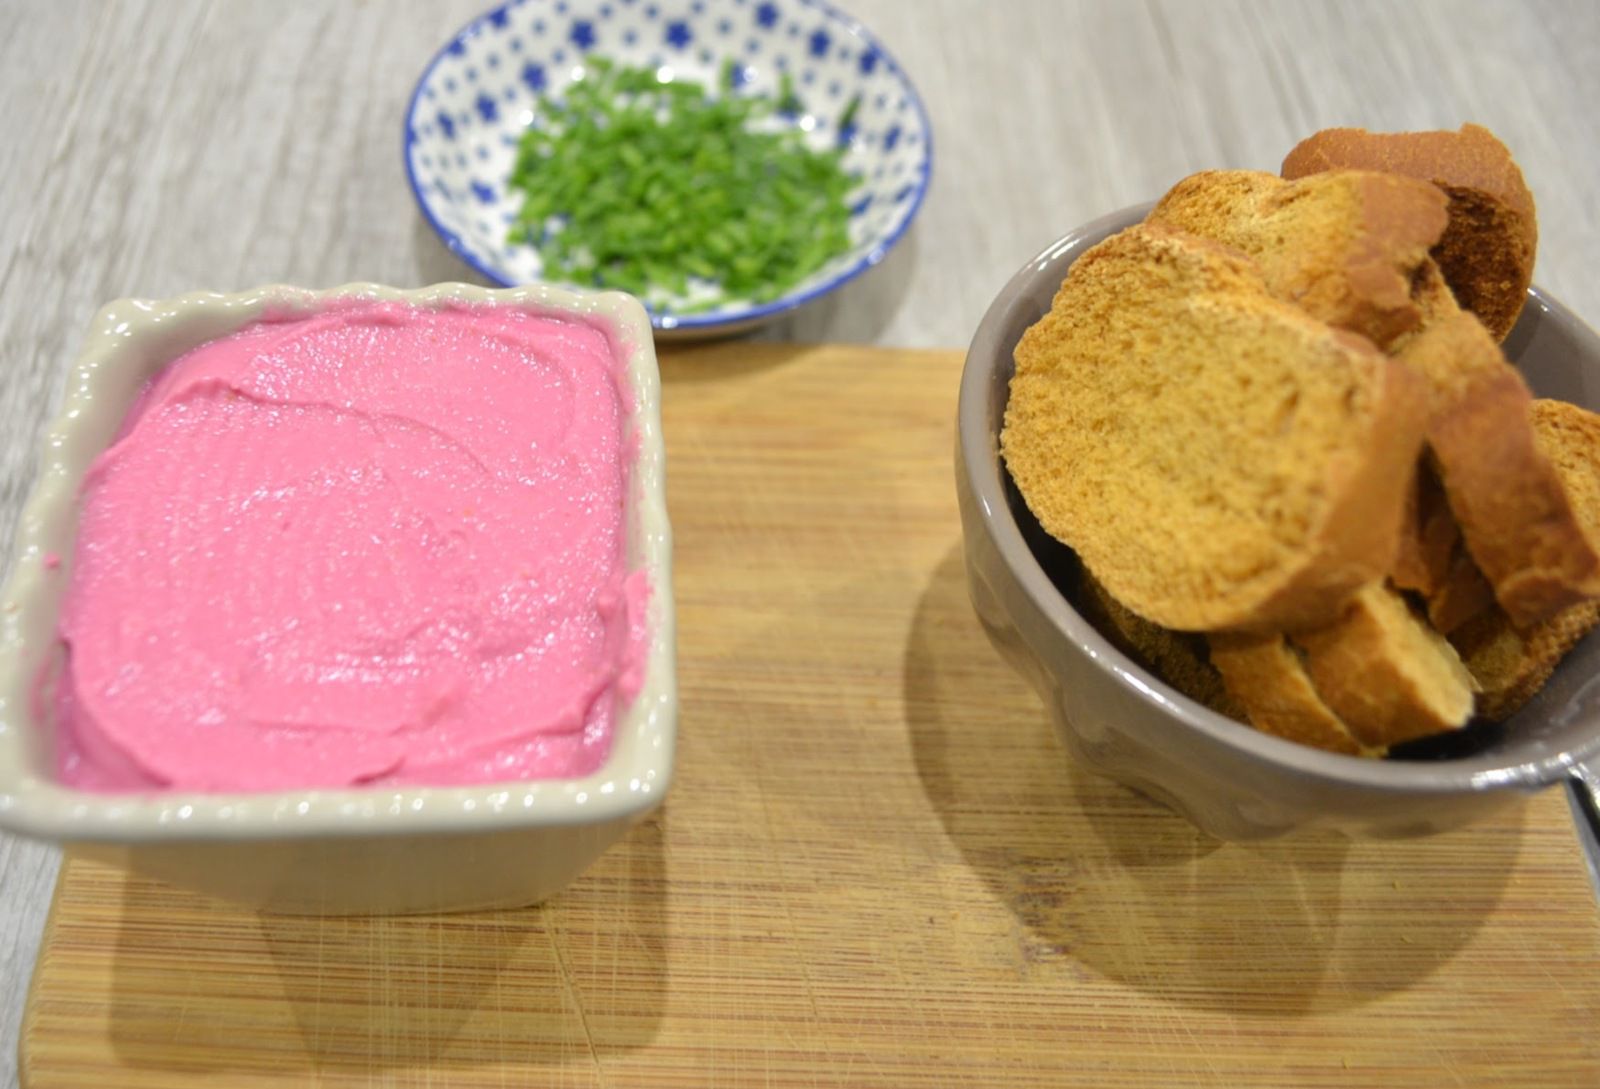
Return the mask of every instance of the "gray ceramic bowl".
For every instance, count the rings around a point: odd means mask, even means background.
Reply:
[[[1331,826],[1355,835],[1412,836],[1459,825],[1540,788],[1583,773],[1582,764],[1600,749],[1600,636],[1591,636],[1569,655],[1540,695],[1500,729],[1475,727],[1405,757],[1376,761],[1322,752],[1257,732],[1181,695],[1121,653],[1083,618],[1060,587],[1070,586],[1076,558],[1041,531],[1008,478],[998,454],[998,437],[1013,371],[1013,349],[1025,329],[1045,313],[1070,264],[1085,249],[1143,217],[1148,205],[1107,216],[1067,235],[1022,268],[1003,289],[981,322],[966,359],[958,407],[957,477],[969,587],[975,610],[999,650],[1040,692],[1073,758],[1173,807],[1205,831],[1227,840],[1268,837],[1311,826]],[[1536,395],[1560,398],[1600,411],[1600,338],[1561,305],[1535,289],[1505,349],[1524,372]]]

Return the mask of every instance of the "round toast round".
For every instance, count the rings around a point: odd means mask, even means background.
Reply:
[[[1360,588],[1383,577],[1394,561],[1405,494],[1419,452],[1427,405],[1425,386],[1409,368],[1386,357],[1364,339],[1335,329],[1269,293],[1256,266],[1236,251],[1168,228],[1140,224],[1105,240],[1075,261],[1046,315],[1019,340],[1001,440],[1003,458],[1029,508],[1045,530],[1073,549],[1114,597],[1156,625],[1183,631],[1291,631],[1330,623]]]

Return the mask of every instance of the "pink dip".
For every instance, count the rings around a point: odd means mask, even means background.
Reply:
[[[618,705],[635,695],[642,666],[644,575],[623,570],[623,497],[630,464],[622,367],[605,332],[584,323],[502,309],[425,310],[398,305],[356,304],[309,318],[260,322],[184,355],[154,380],[84,482],[79,534],[59,630],[69,659],[55,687],[63,780],[84,789],[254,790],[378,783],[459,784],[584,775],[604,762]]]

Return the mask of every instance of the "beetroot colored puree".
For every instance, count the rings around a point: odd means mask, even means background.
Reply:
[[[618,707],[638,690],[646,583],[623,569],[623,499],[632,451],[624,437],[626,390],[618,357],[604,331],[575,321],[503,309],[430,310],[361,302],[307,318],[260,322],[187,353],[150,384],[116,442],[85,476],[77,549],[59,630],[69,663],[55,687],[63,780],[88,789],[250,790],[373,783],[454,784],[583,775],[605,760]]]

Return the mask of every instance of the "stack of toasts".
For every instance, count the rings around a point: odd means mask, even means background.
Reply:
[[[1349,755],[1382,756],[1394,745],[1516,712],[1600,617],[1600,417],[1567,403],[1535,400],[1499,345],[1515,324],[1530,282],[1538,238],[1532,197],[1507,149],[1486,129],[1469,125],[1456,132],[1376,134],[1350,129],[1319,132],[1289,153],[1280,175],[1212,170],[1181,180],[1145,218],[1077,258],[1046,315],[1020,339],[1000,446],[1007,467],[1035,518],[1083,561],[1081,606],[1103,631],[1181,692],[1269,733]]]

